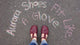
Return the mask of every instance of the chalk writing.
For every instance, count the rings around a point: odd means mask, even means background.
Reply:
[[[75,28],[75,25],[74,24],[68,25],[66,25],[66,22],[73,20],[71,19],[66,19],[68,20],[63,20],[64,27],[66,31],[65,36],[65,38],[73,36],[72,35],[72,33]]]
[[[41,14],[39,10],[38,12],[33,12],[32,17],[34,20],[39,20],[37,19],[44,21],[46,21],[48,17],[45,13]]]
[[[28,24],[28,20],[26,18],[22,18],[22,22],[25,26],[26,24],[27,22]]]
[[[33,12],[32,16],[33,20],[36,20],[34,21],[38,20],[47,21],[48,19],[48,22],[52,24],[55,29],[57,25],[58,27],[59,25],[59,21],[55,20],[54,19],[56,18],[51,18],[50,16],[45,13],[42,13],[41,15],[40,11],[36,12]]]
[[[14,36],[16,35],[12,32],[16,32],[16,30],[7,30],[6,32],[12,36]]]
[[[13,15],[12,20],[9,22],[11,23],[9,29],[5,31],[7,32],[7,33],[13,36],[14,36],[16,35],[12,32],[16,32],[16,23],[18,19],[21,12],[22,11],[16,10],[14,14]]]
[[[61,10],[61,6],[56,3],[55,3],[51,9],[52,12],[53,9],[57,9],[57,8],[59,9],[55,12],[59,12],[57,11]]]
[[[52,18],[49,16],[48,15],[48,20],[50,24],[55,18],[50,19]]]
[[[63,20],[63,25],[66,26],[66,22],[73,20],[71,19],[65,19],[67,20]],[[65,26],[64,28],[66,28]]]
[[[22,2],[21,6],[25,8],[25,10],[28,10],[35,7],[42,8],[46,8],[48,6],[46,4],[48,3],[44,1],[38,1],[30,2],[30,0],[27,1],[29,2]]]
[[[65,19],[67,20],[63,20],[64,29],[67,30],[65,34],[65,38],[73,36],[72,35],[72,33],[75,28],[74,26],[76,26],[74,24],[66,25],[66,22],[73,20],[71,19]],[[58,16],[62,15],[62,17],[65,16],[64,10],[61,9],[61,6],[56,3],[55,3],[51,9],[50,11],[53,11],[55,9],[57,11],[55,11],[57,15]],[[56,28],[54,24],[53,22],[54,27]],[[57,24],[56,27],[58,24],[57,22]]]
[[[56,20],[54,20],[52,24],[54,27],[55,29],[57,25],[58,26],[59,26],[59,22]]]
[[[47,16],[44,12],[42,15],[43,16],[41,16],[43,21],[46,21],[47,20]]]
[[[64,10],[61,9],[61,6],[56,3],[55,3],[51,9],[50,11],[53,11],[53,9],[56,9],[56,13],[58,17],[59,16],[61,15],[62,17],[65,16],[64,11]]]
[[[75,25],[73,24],[71,25],[66,25],[66,30],[67,30],[65,34],[65,38],[73,36],[72,35],[72,33],[75,28]]]
[[[40,11],[36,12],[33,12],[32,17],[34,20],[39,20],[37,19],[44,21],[48,20],[47,19],[47,15],[44,13],[41,15]]]
[[[37,12],[33,12],[32,17],[34,20],[38,20],[40,16],[40,12],[39,11]]]

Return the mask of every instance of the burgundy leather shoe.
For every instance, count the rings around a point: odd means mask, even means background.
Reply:
[[[48,39],[46,37],[47,34],[48,36],[49,31],[47,26],[45,25],[43,25],[41,29],[41,35],[44,34],[44,36],[40,38]]]
[[[36,25],[32,25],[34,26],[31,26],[30,30],[30,34],[32,34],[32,38],[36,38],[38,37],[33,35],[36,33],[37,35],[38,29]]]

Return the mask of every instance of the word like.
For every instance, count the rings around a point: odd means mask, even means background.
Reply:
[[[75,28],[75,25],[74,24],[70,25],[66,25],[65,23],[72,20],[73,19],[66,19],[68,20],[63,20],[64,28],[67,30],[65,34],[65,38],[73,36],[72,35],[72,33]]]

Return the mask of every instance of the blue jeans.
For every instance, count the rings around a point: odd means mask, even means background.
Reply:
[[[38,44],[34,38],[29,45],[38,45]],[[43,40],[41,43],[41,45],[48,45],[46,41],[47,40]]]

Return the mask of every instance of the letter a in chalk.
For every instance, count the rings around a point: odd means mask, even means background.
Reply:
[[[12,32],[17,32],[14,30],[6,30],[6,32],[12,36],[14,36],[16,35]]]
[[[15,15],[19,16],[21,12],[22,11],[16,10],[14,14]]]
[[[25,26],[27,21],[28,24],[28,20],[24,18],[22,18],[22,22]]]

